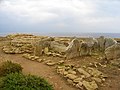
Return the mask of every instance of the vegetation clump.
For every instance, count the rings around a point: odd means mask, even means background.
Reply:
[[[14,63],[10,61],[5,61],[7,62],[3,62],[0,66],[0,76],[6,76],[8,74],[18,72],[18,73],[22,71],[22,68],[20,64]]]
[[[0,90],[53,90],[52,84],[51,86],[45,79],[34,75],[29,75],[31,74],[27,75],[24,75],[22,72],[22,68],[20,64],[14,63],[10,61],[5,61],[7,62],[3,62],[0,66]]]
[[[0,86],[0,90],[53,90],[52,84],[51,86],[44,78],[43,80],[43,78],[32,75],[24,75],[21,73],[10,73],[12,74],[8,74],[7,76],[3,78]]]

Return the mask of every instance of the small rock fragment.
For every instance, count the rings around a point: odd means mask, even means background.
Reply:
[[[83,80],[82,79],[82,78],[77,78],[73,80],[74,83],[78,83]]]
[[[91,75],[81,68],[78,68],[78,72],[86,76],[87,78],[91,76]]]
[[[72,74],[67,74],[66,77],[72,80],[76,79],[78,77],[76,75]]]
[[[67,79],[67,82],[72,85],[73,83],[73,81],[69,79]]]
[[[76,74],[76,72],[72,70],[68,70],[68,73],[71,74]]]
[[[98,86],[95,82],[95,81],[90,82],[84,81],[83,82],[83,86],[88,90],[94,90],[98,89]]]
[[[49,66],[54,66],[56,64],[53,62],[52,62],[45,63]]]

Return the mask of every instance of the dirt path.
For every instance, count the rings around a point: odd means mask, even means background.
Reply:
[[[36,75],[41,76],[46,78],[44,79],[46,79],[54,86],[55,90],[75,90],[77,89],[73,87],[68,85],[66,81],[55,72],[55,68],[54,67],[50,67],[43,64],[44,63],[39,63],[34,61],[30,61],[24,58],[20,55],[14,55],[14,54],[12,55],[8,54],[4,54],[1,49],[0,47],[0,59],[3,60],[10,60],[17,63],[21,64],[21,65],[23,68],[23,73],[28,74]]]

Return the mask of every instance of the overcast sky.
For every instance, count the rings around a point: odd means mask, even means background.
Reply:
[[[92,32],[111,33],[120,33],[120,0],[0,0],[0,33],[17,32],[27,32],[50,33],[57,32],[55,33],[67,32],[71,33]]]

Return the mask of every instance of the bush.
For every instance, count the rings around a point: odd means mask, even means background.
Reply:
[[[5,77],[3,79],[0,85],[1,85],[0,90],[53,90],[52,84],[51,86],[45,79],[32,75],[24,75],[21,73],[12,73],[10,74],[9,74]]]
[[[21,72],[22,70],[22,68],[20,64],[14,63],[10,61],[5,61],[7,62],[3,62],[0,66],[0,76],[6,76],[8,74],[17,72]]]

